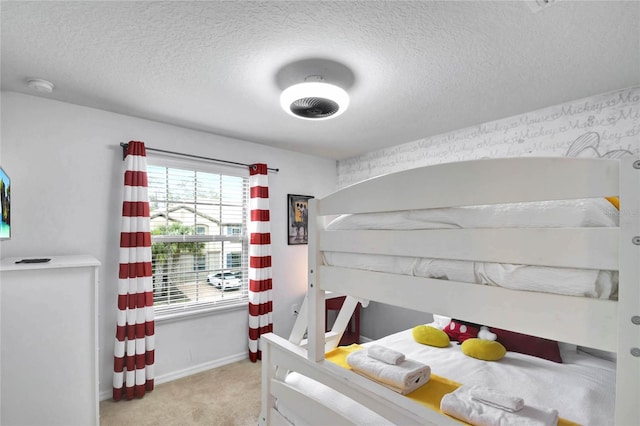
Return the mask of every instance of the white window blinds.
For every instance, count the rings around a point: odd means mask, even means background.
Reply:
[[[248,300],[248,240],[247,236],[248,178],[207,172],[186,167],[179,168],[153,164],[153,159],[149,159],[148,174],[153,267],[154,305],[156,313],[169,313],[206,308]]]

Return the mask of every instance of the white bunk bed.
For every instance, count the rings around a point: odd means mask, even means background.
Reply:
[[[549,158],[510,158],[449,163],[404,171],[371,179],[349,187],[321,199],[310,200],[309,219],[308,345],[301,345],[270,334],[261,337],[262,361],[262,403],[261,424],[362,424],[348,412],[367,411],[394,424],[459,424],[451,418],[324,359],[339,339],[339,330],[325,340],[324,293],[328,291],[430,313],[436,313],[476,323],[616,353],[615,376],[615,402],[610,411],[617,425],[636,425],[640,417],[640,160],[630,158],[618,160]],[[326,224],[337,215],[555,200],[602,198],[618,194],[621,200],[618,227],[455,229],[326,231]],[[512,290],[500,287],[324,265],[324,252],[366,253],[379,255],[435,257],[449,259],[618,271],[619,279],[617,300]],[[331,389],[337,396],[321,398],[298,384],[300,380],[287,380],[294,376]],[[336,409],[337,398],[357,404],[353,409]],[[296,337],[302,336],[299,324],[294,331]],[[384,342],[390,344],[397,340],[394,335]],[[285,407],[296,415],[283,415]]]

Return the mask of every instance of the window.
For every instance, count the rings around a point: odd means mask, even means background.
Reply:
[[[241,226],[227,226],[226,229],[226,234],[229,235],[241,235],[243,231]]]
[[[206,270],[206,259],[207,259],[206,255],[202,254],[198,255],[196,253],[196,258],[194,264],[194,270],[196,270],[201,271]]]
[[[248,178],[193,169],[183,164],[177,167],[154,163],[154,158],[148,158],[148,172],[152,250],[154,305],[156,313],[166,313],[181,312],[246,301],[248,297],[247,285],[248,267],[248,242],[246,225],[248,208]]]
[[[238,252],[234,253],[228,253],[227,256],[227,267],[231,268],[234,267],[240,267],[242,262],[242,254],[241,252]]]

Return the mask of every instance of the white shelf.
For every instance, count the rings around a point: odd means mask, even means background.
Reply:
[[[42,256],[5,258],[0,261],[0,271],[12,271],[42,269],[65,268],[81,267],[100,266],[100,262],[95,257],[88,255],[70,255],[68,256]],[[16,263],[16,262],[26,258],[50,258],[51,260],[45,263]]]

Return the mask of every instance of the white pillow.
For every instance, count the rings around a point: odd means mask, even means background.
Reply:
[[[565,359],[570,359],[571,355],[577,353],[577,345],[563,342],[558,342],[559,349],[560,355],[563,360],[563,363],[566,363]]]
[[[595,357],[614,362],[618,361],[617,360],[617,354],[613,352],[610,352],[582,346],[577,346],[577,351],[580,352],[586,353]]]
[[[441,330],[445,327],[450,323],[452,319],[450,317],[440,316],[442,315],[433,314],[434,321],[431,323],[425,325],[427,325]]]

